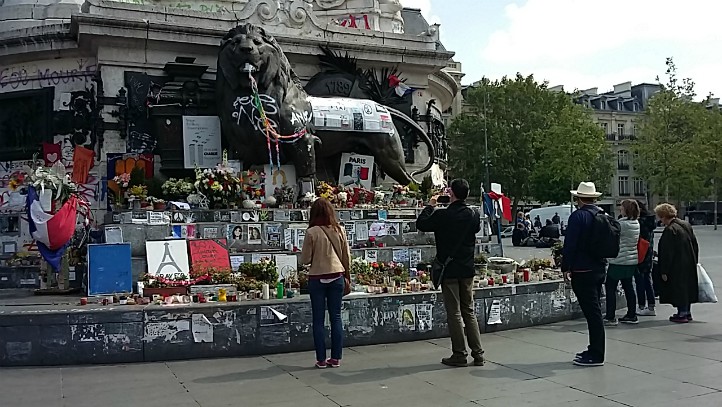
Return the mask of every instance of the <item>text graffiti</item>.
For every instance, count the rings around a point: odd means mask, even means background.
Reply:
[[[83,83],[90,82],[95,75],[97,66],[95,62],[79,59],[77,62],[77,68],[60,68],[42,67],[24,68],[26,67],[4,68],[0,69],[0,90],[8,87],[11,89],[18,89],[19,87],[29,85],[43,87],[49,87],[62,84],[81,82]]]
[[[233,112],[232,117],[237,119],[237,124],[240,124],[243,117],[247,118],[248,120],[253,126],[256,131],[261,131],[265,128],[259,112],[256,107],[252,102],[253,100],[252,96],[245,96],[243,97],[237,97],[233,105],[235,111]],[[258,96],[270,124],[274,129],[278,130],[278,123],[269,117],[278,114],[279,110],[278,105],[275,99],[268,95],[262,94]]]

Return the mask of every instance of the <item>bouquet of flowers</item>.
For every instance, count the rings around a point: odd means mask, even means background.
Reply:
[[[238,200],[242,189],[241,180],[235,176],[232,169],[219,165],[215,169],[196,169],[196,177],[195,186],[198,192],[206,196],[213,203],[215,207],[221,207],[226,206],[231,202]]]
[[[143,185],[136,185],[131,187],[130,187],[127,192],[129,196],[129,198],[137,200],[143,201],[146,199],[147,195],[147,187]]]
[[[171,178],[164,182],[161,188],[164,195],[171,200],[176,199],[186,199],[188,195],[194,192],[195,187],[193,182],[186,179],[181,179]]]
[[[43,190],[48,189],[53,192],[53,200],[57,201],[62,205],[73,195],[77,193],[77,187],[71,180],[70,176],[65,171],[65,167],[61,165],[50,168],[38,167],[29,177],[29,182],[39,193]]]

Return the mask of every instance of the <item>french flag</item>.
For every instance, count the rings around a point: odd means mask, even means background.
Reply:
[[[56,272],[59,272],[61,260],[67,246],[75,231],[77,212],[77,197],[72,196],[63,205],[58,212],[54,214],[50,214],[45,211],[41,205],[37,191],[32,185],[28,189],[26,204],[27,205],[29,228],[32,237],[36,240],[38,249],[43,258],[47,261]]]

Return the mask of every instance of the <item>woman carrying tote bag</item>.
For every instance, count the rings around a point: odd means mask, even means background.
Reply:
[[[317,199],[310,209],[309,224],[303,244],[301,259],[301,264],[310,265],[309,274],[309,290],[312,308],[312,327],[316,356],[316,368],[339,367],[341,362],[343,343],[343,327],[341,317],[342,297],[350,292],[350,251],[344,230],[337,222],[334,209],[327,199]],[[331,326],[331,357],[326,360],[326,345],[325,314],[327,307]]]

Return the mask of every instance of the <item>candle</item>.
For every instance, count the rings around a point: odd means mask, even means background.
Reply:
[[[80,299],[80,305],[87,305],[87,301],[88,301],[86,297],[84,297]]]
[[[506,284],[507,282],[507,275],[502,275],[502,283]]]
[[[268,300],[270,297],[270,289],[269,285],[264,283],[262,287],[262,299],[264,300]]]
[[[523,281],[525,282],[529,282],[530,278],[530,271],[528,269],[524,269],[523,272]]]

